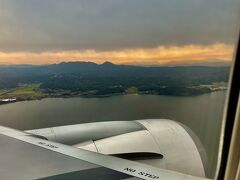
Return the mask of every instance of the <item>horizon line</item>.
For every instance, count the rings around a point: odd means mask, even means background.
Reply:
[[[221,66],[229,66],[231,65],[231,61],[221,60],[214,60],[216,61],[212,61],[206,62],[204,61],[200,62],[180,63],[175,63],[157,64],[143,64],[125,63],[115,63],[110,61],[106,61],[99,63],[92,61],[61,61],[56,63],[36,64],[26,63],[18,64],[0,63],[0,66],[42,66],[53,65],[57,65],[65,63],[92,63],[98,65],[103,65],[107,63],[109,63],[113,65],[117,65],[122,66],[120,65],[130,66],[149,67],[169,67],[188,66]]]

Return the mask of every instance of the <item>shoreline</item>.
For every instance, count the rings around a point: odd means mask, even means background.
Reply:
[[[45,95],[41,97],[34,98],[28,97],[29,98],[24,98],[16,99],[15,101],[11,101],[7,102],[0,101],[0,106],[4,105],[11,104],[19,102],[30,101],[41,100],[49,98],[61,98],[65,99],[72,98],[108,98],[117,96],[134,95],[153,95],[160,96],[177,97],[188,97],[199,96],[216,92],[223,91],[227,91],[225,90],[216,90],[218,91],[213,91],[199,94],[185,95],[171,95],[167,94],[147,93],[140,93],[142,92],[136,93],[128,93],[130,94],[122,93],[118,93],[102,95],[89,95],[91,94],[85,95],[64,95],[60,96],[56,95]]]

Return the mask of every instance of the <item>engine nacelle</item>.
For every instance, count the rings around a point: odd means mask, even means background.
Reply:
[[[205,152],[203,147],[198,139],[190,129],[181,124],[171,120],[161,119],[148,119],[146,120],[99,122],[65,126],[40,129],[25,131],[35,135],[46,137],[49,140],[54,141],[84,149],[104,154],[112,155],[140,162],[161,168],[172,170],[201,177],[205,177],[204,165],[205,157]]]

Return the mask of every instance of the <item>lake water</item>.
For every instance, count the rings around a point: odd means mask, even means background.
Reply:
[[[226,93],[225,91],[220,91],[199,96],[185,97],[177,97],[150,95],[133,95],[117,96],[105,98],[49,98],[41,100],[19,102],[0,106],[0,124],[6,126],[24,130],[38,128],[82,123],[102,121],[129,120],[159,118],[165,118],[178,121],[186,125],[192,129],[200,139],[206,149],[209,163],[208,173],[211,177],[215,169],[219,140],[219,136],[222,117]]]

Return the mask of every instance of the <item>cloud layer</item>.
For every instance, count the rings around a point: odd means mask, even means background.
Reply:
[[[240,4],[239,0],[139,0],[81,0],[73,0],[69,1],[63,0],[33,0],[29,1],[13,0],[0,0],[0,51],[22,51],[33,52],[56,51],[67,51],[93,49],[99,51],[108,50],[106,51],[114,50],[144,48],[153,48],[159,45],[164,46],[168,46],[175,45],[180,46],[194,44],[208,45],[218,42],[229,44],[234,44],[237,38],[239,29],[239,10]]]
[[[128,49],[109,51],[99,51],[91,49],[87,50],[71,51],[33,52],[0,52],[0,64],[47,64],[58,63],[64,61],[89,61],[99,63],[101,63],[105,61],[109,61],[118,64],[127,64],[150,65],[179,64],[180,63],[202,63],[200,62],[209,63],[214,62],[218,60],[229,62],[232,58],[234,49],[232,45],[220,43],[208,45],[196,45],[174,46],[159,46],[155,48],[148,48]]]

